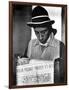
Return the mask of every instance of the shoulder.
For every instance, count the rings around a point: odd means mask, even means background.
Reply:
[[[60,46],[64,46],[64,43],[62,41],[55,39],[55,42],[60,44]]]
[[[63,47],[64,45],[64,43],[63,42],[59,40],[54,38],[52,44],[53,42],[54,46],[58,46]]]
[[[38,44],[38,40],[37,39],[33,39],[29,41],[29,45],[30,45],[34,46],[37,42]]]

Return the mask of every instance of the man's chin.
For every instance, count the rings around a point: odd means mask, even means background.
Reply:
[[[40,43],[45,44],[46,42],[47,41],[40,40],[39,39]]]

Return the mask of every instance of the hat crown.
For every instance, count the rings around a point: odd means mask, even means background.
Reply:
[[[50,19],[48,13],[46,9],[41,6],[37,6],[33,9],[32,14],[32,21],[27,23],[28,26],[33,27],[48,27],[52,26],[53,23],[54,25],[55,21]],[[52,31],[54,34],[55,36],[56,32],[56,29],[52,29]]]
[[[48,12],[42,7],[40,6],[38,6],[34,8],[32,12],[32,17],[40,16],[43,15],[47,15],[48,17]]]

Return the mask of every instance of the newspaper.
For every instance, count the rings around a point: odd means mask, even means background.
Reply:
[[[28,63],[30,64],[20,65],[16,66],[16,81],[17,85],[30,85],[43,84],[53,84],[54,82],[54,62],[53,61],[43,60],[44,61],[40,60],[32,60]]]

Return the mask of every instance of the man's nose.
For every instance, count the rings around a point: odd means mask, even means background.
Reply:
[[[42,40],[43,36],[40,32],[40,40],[41,38]]]

